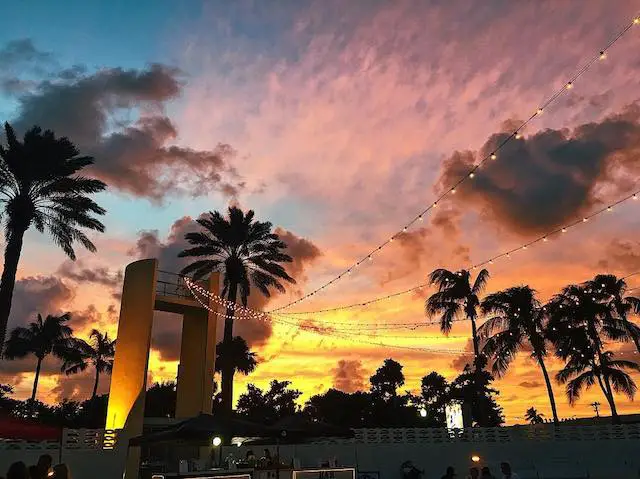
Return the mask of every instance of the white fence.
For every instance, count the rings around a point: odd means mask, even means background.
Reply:
[[[640,440],[640,424],[578,426],[563,424],[556,427],[550,424],[541,425],[486,428],[472,428],[452,430],[441,428],[393,428],[355,429],[355,442],[362,444],[428,444],[451,443],[506,443],[524,441],[591,441],[614,440]]]
[[[31,441],[8,439],[0,439],[0,450],[57,450],[61,448],[64,450],[94,450],[112,449],[115,447],[117,439],[117,431],[98,429],[63,429],[61,440],[57,441],[53,440],[35,442]]]

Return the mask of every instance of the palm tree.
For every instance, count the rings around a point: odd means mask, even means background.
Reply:
[[[484,315],[490,314],[494,315],[479,328],[479,336],[486,340],[483,349],[483,353],[494,360],[492,370],[499,377],[503,376],[517,353],[526,348],[531,350],[531,357],[539,366],[544,378],[551,407],[554,423],[559,424],[554,395],[550,378],[544,361],[548,354],[545,333],[546,324],[544,308],[536,298],[536,292],[528,286],[520,286],[511,288],[488,295],[482,302],[481,309]]]
[[[627,289],[627,282],[622,278],[618,278],[614,275],[608,274],[598,274],[592,280],[585,282],[585,287],[591,291],[601,301],[608,305],[611,310],[611,317],[616,317],[621,321],[620,325],[627,329],[630,338],[634,343],[638,352],[640,352],[640,328],[628,319],[629,314],[640,314],[640,298],[632,296],[624,296]]]
[[[48,315],[44,321],[39,313],[36,321],[31,323],[26,327],[18,327],[12,330],[6,343],[5,356],[9,360],[23,358],[31,354],[35,355],[37,359],[34,382],[31,397],[31,401],[35,400],[42,362],[47,355],[52,354],[56,357],[63,360],[68,359],[73,348],[72,329],[66,325],[70,318],[70,313],[59,316]]]
[[[179,257],[195,257],[200,258],[182,269],[182,274],[192,274],[195,279],[203,278],[215,271],[223,272],[223,287],[222,296],[227,298],[230,304],[226,312],[223,343],[231,343],[233,339],[234,304],[239,300],[245,307],[253,285],[266,297],[270,297],[270,289],[273,288],[282,293],[286,290],[279,280],[295,283],[294,279],[287,273],[281,263],[292,262],[292,257],[285,253],[286,246],[272,230],[272,223],[254,220],[254,212],[250,209],[246,214],[240,209],[232,205],[228,210],[228,218],[223,217],[219,212],[212,212],[196,221],[202,227],[201,231],[186,233],[185,238],[193,247],[180,252]],[[228,411],[232,410],[233,384],[233,370],[225,364],[222,371],[223,410]]]
[[[75,339],[73,346],[73,350],[63,365],[63,371],[68,375],[77,373],[86,370],[89,365],[93,366],[95,370],[95,380],[91,398],[96,398],[100,374],[105,373],[109,374],[112,372],[116,340],[109,337],[108,333],[103,334],[94,328],[90,334],[91,344],[79,339]]]
[[[632,400],[638,387],[625,369],[636,371],[640,371],[640,367],[637,363],[630,361],[613,359],[614,353],[610,351],[603,351],[597,360],[595,355],[575,354],[570,357],[566,365],[557,375],[558,382],[566,385],[567,396],[571,405],[576,402],[584,388],[588,389],[597,382],[610,406],[612,414],[612,420],[615,425],[620,422],[614,400],[613,391],[624,394]]]
[[[601,300],[601,296],[587,284],[567,286],[548,303],[548,311],[550,319],[547,328],[547,334],[556,346],[556,355],[567,362],[566,366],[557,376],[558,382],[567,383],[567,392],[570,402],[577,399],[581,390],[585,386],[589,387],[597,380],[610,406],[614,423],[619,421],[614,399],[613,391],[620,391],[629,395],[635,392],[625,386],[630,384],[621,368],[632,368],[635,363],[614,361],[611,352],[605,351],[605,341],[631,341],[631,335],[624,322],[615,316],[609,303]]]
[[[256,353],[250,351],[248,345],[244,339],[239,336],[235,336],[231,342],[219,342],[216,348],[216,357],[215,368],[216,372],[221,372],[227,370],[231,371],[232,377],[237,372],[247,375],[251,373],[256,369],[258,362],[256,358]]]
[[[542,424],[544,421],[543,417],[544,415],[538,412],[535,407],[531,407],[529,408],[528,408],[525,414],[525,418],[531,425]]]
[[[18,140],[12,127],[5,122],[7,147],[0,145],[0,200],[4,220],[6,241],[4,259],[4,268],[0,282],[0,348],[4,344],[18,265],[23,244],[24,233],[33,225],[39,232],[48,231],[54,241],[71,259],[75,259],[74,242],[78,242],[90,251],[95,252],[97,248],[82,230],[86,229],[104,232],[104,225],[92,215],[104,215],[105,210],[87,196],[104,190],[107,186],[101,181],[78,175],[81,169],[93,164],[93,158],[79,155],[77,147],[66,138],[56,138],[53,132],[35,127],[27,131],[22,142]]]
[[[486,269],[482,269],[471,286],[469,271],[465,270],[454,272],[444,269],[436,269],[429,275],[429,283],[438,287],[438,291],[429,297],[425,305],[425,313],[430,317],[441,313],[440,326],[441,330],[445,335],[449,333],[452,327],[452,322],[462,315],[471,322],[474,353],[476,361],[480,354],[479,341],[476,323],[480,302],[478,296],[484,289],[489,277],[489,273]]]

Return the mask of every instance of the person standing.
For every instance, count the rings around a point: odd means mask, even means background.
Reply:
[[[503,479],[520,479],[520,478],[518,474],[513,472],[510,463],[506,462],[502,462],[500,468],[501,466],[501,471],[503,475]]]
[[[471,467],[469,470],[469,474],[467,477],[467,479],[479,479],[480,477],[480,471],[478,467]]]
[[[444,474],[441,479],[453,479],[456,477],[455,470],[452,466],[448,466],[446,470],[445,476]]]
[[[492,474],[489,467],[487,466],[486,466],[482,468],[481,473],[481,479],[495,479],[495,478]]]

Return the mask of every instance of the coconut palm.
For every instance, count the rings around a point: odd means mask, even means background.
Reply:
[[[201,226],[201,231],[186,234],[185,239],[193,246],[181,252],[178,256],[200,258],[182,269],[182,274],[190,274],[196,279],[202,278],[216,271],[223,273],[223,287],[222,296],[234,304],[239,300],[246,307],[252,285],[268,298],[272,288],[280,292],[286,291],[280,280],[295,283],[281,264],[291,262],[292,258],[285,252],[286,246],[272,230],[272,223],[254,220],[254,212],[250,209],[246,214],[240,209],[232,205],[228,210],[228,218],[223,217],[219,212],[211,212],[195,221]],[[228,364],[223,366],[222,378],[223,409],[229,412],[232,408],[233,371]],[[233,337],[234,306],[230,305],[226,312],[223,342],[231,344]]]
[[[499,378],[505,374],[516,354],[524,349],[531,350],[530,356],[538,365],[544,378],[551,407],[554,423],[559,424],[554,395],[550,378],[545,363],[545,359],[548,353],[545,332],[546,322],[544,309],[536,298],[536,292],[528,286],[520,286],[511,288],[488,295],[481,303],[481,309],[484,315],[493,315],[478,330],[480,338],[486,339],[482,352],[493,360],[492,370]]]
[[[591,280],[585,283],[585,287],[590,290],[597,297],[599,301],[603,302],[611,308],[611,317],[619,319],[621,321],[620,325],[627,329],[630,338],[634,343],[638,352],[640,352],[640,327],[629,320],[629,314],[640,314],[640,298],[632,296],[624,296],[627,289],[627,282],[622,278],[618,278],[614,275],[608,274],[598,274]]]
[[[231,342],[219,342],[216,348],[216,357],[215,368],[216,372],[221,372],[225,370],[230,370],[233,376],[237,372],[247,375],[251,373],[256,369],[258,362],[256,358],[256,353],[250,351],[248,345],[244,339],[239,336],[235,336]]]
[[[629,395],[633,391],[625,387],[625,383],[629,384],[621,368],[633,368],[632,363],[614,361],[611,353],[605,350],[605,341],[631,341],[631,335],[625,324],[614,313],[609,303],[602,301],[600,296],[587,284],[581,285],[568,285],[547,304],[549,319],[547,327],[547,335],[553,342],[556,348],[556,355],[566,361],[566,366],[557,376],[558,382],[567,383],[567,391],[570,401],[575,401],[583,387],[589,387],[597,380],[611,408],[613,422],[619,422],[613,391],[620,391]]]
[[[485,268],[480,271],[472,285],[469,271],[465,270],[454,272],[444,269],[436,269],[429,275],[429,283],[437,286],[438,291],[429,297],[425,305],[425,312],[430,317],[441,313],[440,324],[441,331],[446,335],[451,331],[453,321],[462,317],[468,319],[471,324],[474,353],[476,361],[480,354],[479,341],[476,323],[480,302],[478,296],[484,289],[489,277],[489,273]]]
[[[6,238],[3,271],[0,283],[0,348],[4,344],[15,282],[25,232],[32,226],[41,233],[47,230],[53,240],[71,259],[75,259],[74,243],[78,243],[94,253],[97,249],[82,229],[104,232],[104,225],[93,216],[103,215],[106,211],[86,195],[103,191],[106,187],[105,183],[77,174],[84,168],[94,163],[92,157],[80,156],[76,146],[66,138],[56,138],[50,130],[43,131],[37,126],[27,131],[22,142],[18,140],[12,127],[5,122],[6,146],[0,145],[0,213],[3,217]]]
[[[91,398],[96,398],[99,382],[100,374],[105,373],[109,374],[112,372],[115,350],[116,340],[109,337],[108,333],[102,333],[95,329],[90,332],[90,343],[80,339],[74,339],[73,349],[69,356],[63,365],[63,370],[67,375],[74,374],[85,370],[91,365],[95,370],[95,380]]]
[[[531,425],[541,424],[545,421],[543,417],[544,415],[538,412],[535,407],[531,407],[526,410],[525,414],[525,418]]]
[[[31,401],[35,400],[42,363],[45,357],[51,354],[60,359],[67,360],[72,353],[74,342],[72,335],[72,329],[66,324],[70,318],[70,313],[59,316],[48,315],[44,320],[38,313],[36,321],[31,323],[26,327],[18,327],[12,330],[6,343],[5,356],[8,360],[20,359],[32,354],[37,358]]]
[[[640,371],[640,366],[635,362],[624,360],[614,359],[614,353],[610,351],[603,351],[597,357],[592,354],[573,354],[565,366],[557,375],[557,380],[561,383],[566,385],[567,396],[570,404],[574,404],[579,398],[583,389],[588,389],[597,382],[609,404],[611,409],[613,424],[620,422],[615,403],[613,392],[625,394],[629,399],[633,399],[637,390],[637,386],[631,377],[625,370]]]

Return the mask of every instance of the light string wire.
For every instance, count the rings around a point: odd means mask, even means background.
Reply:
[[[319,310],[281,313],[273,310],[263,312],[239,305],[206,290],[185,276],[183,280],[193,295],[195,291],[206,296],[212,301],[219,305],[233,310],[253,319],[265,319],[269,316],[291,317],[295,316],[326,313],[366,306],[403,295],[428,287],[430,283],[422,283],[408,289],[364,301]],[[550,236],[566,233],[571,229],[575,228],[606,212],[613,212],[615,207],[630,200],[637,201],[640,194],[640,189],[608,205],[562,227],[556,228],[514,248],[507,250],[471,266],[470,269],[476,269],[481,266],[492,265],[494,261],[501,259],[510,259],[512,254],[524,251],[535,245],[548,242]],[[625,276],[623,279],[640,274],[640,270]],[[231,316],[223,315],[229,318]]]
[[[322,328],[312,323],[308,324],[292,322],[281,319],[271,318],[271,323],[282,324],[301,331],[325,337],[386,348],[408,350],[437,354],[454,354],[460,356],[474,356],[473,351],[454,349],[444,349],[392,344],[364,339],[361,336],[375,337],[379,337],[383,339],[437,339],[441,340],[444,338],[431,336],[427,337],[405,336],[372,335],[363,334],[358,327],[358,332],[354,333],[346,331],[338,331],[333,328]],[[211,312],[222,316],[229,317],[220,313],[201,300],[197,293],[192,291],[194,298],[204,307]],[[463,339],[471,339],[470,335],[462,336],[453,336],[445,335],[446,338]],[[439,320],[425,322],[423,325],[429,325],[440,324]],[[633,354],[638,354],[638,350],[628,351],[619,350],[618,353],[623,354],[629,352]],[[452,320],[458,322],[467,321],[467,318],[456,318]],[[626,278],[640,273],[636,272],[623,277]],[[579,351],[574,348],[574,353]]]
[[[417,222],[422,221],[424,216],[437,206],[442,200],[455,193],[457,188],[468,180],[474,178],[477,170],[487,161],[497,159],[497,153],[513,139],[519,139],[521,131],[547,108],[574,86],[576,80],[589,70],[591,66],[599,60],[607,59],[607,52],[635,25],[640,24],[640,17],[636,16],[601,50],[572,75],[565,83],[546,100],[524,121],[503,140],[498,144],[496,148],[484,157],[480,162],[475,165],[452,186],[438,196],[436,200],[430,204],[408,222],[404,227],[349,267],[327,282],[297,299],[279,307],[270,310],[271,313],[286,309],[311,297],[338,281],[363,263],[372,260],[374,255],[393,242],[395,238]]]

